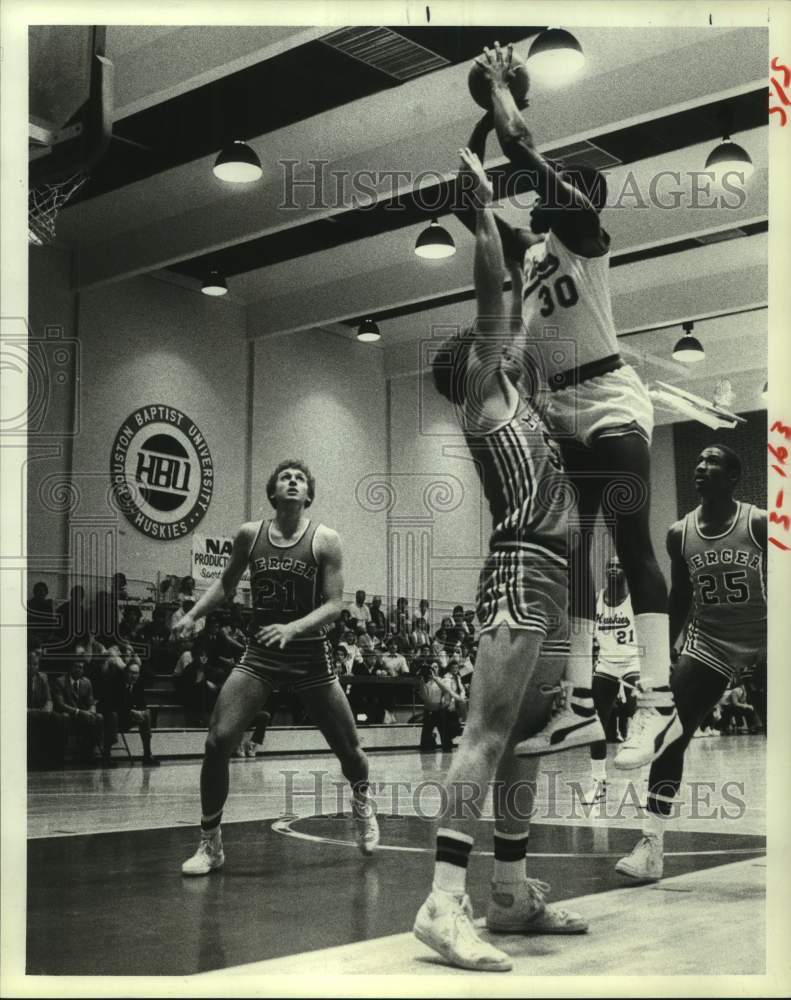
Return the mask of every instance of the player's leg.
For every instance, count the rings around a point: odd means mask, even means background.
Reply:
[[[182,865],[182,873],[188,875],[204,875],[213,869],[221,867],[224,862],[220,829],[223,808],[227,798],[229,783],[229,760],[242,735],[268,698],[272,690],[269,682],[243,669],[233,669],[221,689],[211,716],[200,777],[201,805],[201,841],[197,853]]]
[[[674,671],[671,682],[680,721],[683,728],[682,735],[667,747],[651,766],[643,836],[631,853],[616,864],[616,871],[639,881],[658,881],[663,875],[663,840],[665,825],[672,812],[683,774],[684,754],[700,723],[718,702],[728,685],[727,668],[716,670],[686,654],[682,654]]]
[[[506,955],[478,938],[472,922],[472,906],[466,894],[466,871],[477,825],[488,790],[509,740],[525,690],[533,673],[543,638],[542,632],[510,627],[503,623],[481,635],[466,727],[446,778],[438,831],[432,891],[418,913],[414,928],[416,936],[452,964],[476,970],[508,971],[512,964]]]
[[[590,445],[599,468],[605,471],[609,480],[602,497],[603,510],[614,519],[613,540],[627,580],[634,612],[636,638],[643,651],[641,662],[641,692],[628,737],[615,758],[616,766],[624,768],[640,767],[653,761],[682,731],[669,684],[670,655],[667,604],[667,588],[656,558],[650,532],[650,453],[648,441],[640,432],[600,435]]]
[[[531,820],[534,811],[537,779],[540,765],[540,757],[519,758],[511,752],[515,743],[530,736],[544,726],[553,704],[553,690],[563,675],[566,665],[566,655],[546,655],[542,654],[531,681],[524,694],[518,720],[498,767],[493,790],[494,830],[494,869],[491,895],[487,911],[487,928],[495,933],[554,934],[583,933],[588,925],[579,915],[545,903],[551,887],[540,880],[528,878],[526,862]]]
[[[592,691],[595,708],[605,736],[618,693],[619,683],[616,677],[600,671],[595,671],[593,678]],[[583,804],[592,805],[606,800],[606,777],[607,746],[605,738],[590,744],[591,772],[591,786],[583,798]]]
[[[308,713],[323,735],[340,762],[342,772],[349,783],[352,791],[352,809],[357,830],[358,845],[362,853],[367,856],[373,853],[379,841],[379,834],[374,805],[369,796],[369,773],[368,760],[361,747],[352,711],[336,677],[328,681],[304,687],[295,685],[295,689]]]

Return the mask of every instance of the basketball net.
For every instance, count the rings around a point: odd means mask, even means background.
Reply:
[[[42,185],[29,191],[29,244],[41,246],[51,243],[55,236],[55,227],[57,215],[60,209],[77,191],[87,180],[87,174],[80,171],[63,181]]]

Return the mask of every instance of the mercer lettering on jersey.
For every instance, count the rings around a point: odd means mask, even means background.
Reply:
[[[252,564],[252,571],[254,575],[260,572],[273,571],[275,570],[292,573],[310,580],[315,578],[317,570],[317,565],[308,565],[302,560],[269,555],[254,560]]]
[[[761,555],[741,549],[725,548],[720,550],[708,549],[704,552],[691,554],[687,558],[690,569],[698,570],[717,565],[735,565],[747,567],[751,569],[760,570],[762,563]]]

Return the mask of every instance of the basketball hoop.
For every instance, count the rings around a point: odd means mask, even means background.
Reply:
[[[75,194],[88,178],[87,172],[79,171],[63,181],[44,184],[29,190],[29,222],[28,235],[30,244],[40,246],[50,244],[54,239],[57,214],[63,205]]]

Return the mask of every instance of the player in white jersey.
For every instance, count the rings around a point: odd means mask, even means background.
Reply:
[[[634,616],[625,576],[618,557],[613,555],[606,564],[606,586],[597,594],[596,605],[595,638],[598,651],[593,678],[593,698],[597,713],[605,732],[621,688],[625,686],[628,692],[636,688],[640,678],[640,651],[635,639]],[[590,744],[592,786],[582,800],[586,804],[595,804],[606,799],[606,740],[601,740]]]
[[[491,932],[512,934],[583,933],[588,925],[578,916],[544,902],[549,887],[525,874],[529,824],[538,759],[519,759],[511,753],[515,742],[543,727],[567,659],[567,524],[569,500],[561,459],[540,418],[509,378],[507,357],[510,345],[521,325],[518,271],[516,310],[506,317],[503,299],[504,264],[502,246],[491,210],[492,190],[478,158],[465,148],[462,152],[463,169],[469,171],[478,200],[474,274],[478,313],[475,325],[463,335],[446,341],[436,352],[432,369],[437,390],[454,405],[492,513],[493,525],[489,553],[480,574],[477,600],[480,638],[466,728],[447,775],[438,828],[433,886],[414,922],[415,936],[453,965],[480,971],[509,971],[512,963],[506,954],[478,937],[466,888],[467,865],[490,783],[494,778],[495,870],[486,923]],[[520,789],[519,809],[508,797]],[[595,716],[591,703],[590,717],[579,724],[587,727]]]
[[[738,676],[766,657],[766,575],[767,511],[735,500],[733,495],[740,478],[741,462],[733,450],[719,444],[704,448],[695,467],[695,486],[702,503],[670,528],[666,540],[671,562],[670,623],[674,643],[686,626],[685,640],[671,681],[684,735],[664,750],[651,766],[643,835],[631,853],[616,864],[616,871],[638,882],[655,882],[663,876],[663,834],[681,783],[685,750],[699,725]]]
[[[504,52],[498,43],[477,60],[491,87],[494,126],[504,152],[539,196],[530,216],[530,230],[514,230],[502,240],[511,255],[522,253],[525,272],[523,319],[526,325],[531,359],[538,362],[552,392],[544,416],[564,455],[564,464],[577,492],[580,526],[570,558],[572,586],[570,596],[571,640],[569,679],[579,691],[590,685],[595,594],[590,565],[593,525],[600,510],[605,514],[629,587],[634,608],[637,638],[644,651],[642,689],[628,738],[614,759],[617,767],[633,768],[649,763],[682,733],[669,684],[670,655],[668,637],[667,588],[656,559],[649,529],[650,485],[650,443],[654,416],[647,391],[634,371],[621,360],[611,309],[609,283],[609,238],[598,216],[606,201],[606,179],[597,171],[583,166],[558,169],[538,153],[509,88],[511,46]],[[524,752],[555,750],[550,737],[542,750],[538,740],[520,749]],[[567,731],[567,719],[560,717],[551,724],[555,730]]]

